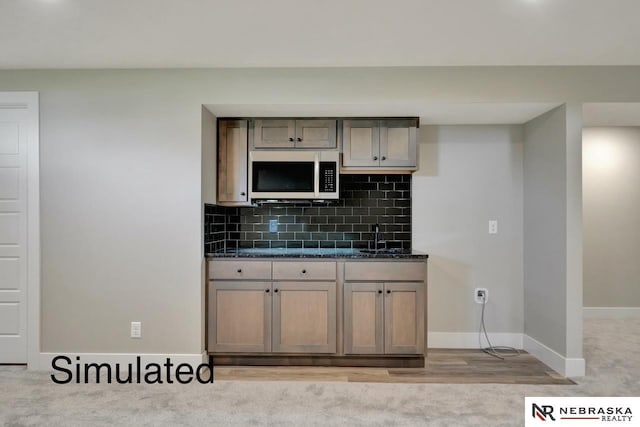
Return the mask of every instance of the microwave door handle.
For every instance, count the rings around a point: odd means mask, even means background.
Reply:
[[[319,197],[320,189],[320,172],[319,157],[317,153],[315,154],[314,171],[314,189],[315,197]]]

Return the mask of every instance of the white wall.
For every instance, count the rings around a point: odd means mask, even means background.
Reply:
[[[602,127],[584,129],[583,133],[584,245],[584,307],[640,307],[640,264],[638,260],[640,252],[640,172],[640,127]]]
[[[40,90],[41,124],[42,342],[44,352],[132,352],[197,353],[202,349],[201,278],[201,104],[294,104],[479,102],[640,101],[640,67],[438,67],[426,68],[279,69],[32,71],[0,71],[0,90]],[[483,218],[476,234],[474,225],[464,226],[472,233],[451,242],[441,260],[476,265],[485,257],[499,256],[467,253],[469,246],[486,244],[478,240],[490,212],[485,207],[474,218]],[[433,325],[441,330],[452,324],[464,331],[470,330],[476,313],[452,309],[451,321],[434,307]],[[504,319],[507,324],[490,323],[491,329],[516,330],[517,314],[495,311],[495,319]],[[434,252],[434,277],[440,277],[440,290],[434,289],[434,298],[447,297],[443,289],[446,266],[437,269],[437,256]],[[127,338],[131,320],[143,321],[143,340]],[[476,283],[457,280],[454,295],[467,302],[468,286]],[[507,265],[497,273],[504,284],[513,273]],[[496,297],[509,301],[516,296],[500,290]],[[508,144],[497,144],[487,149],[499,154]],[[473,278],[485,279],[489,272],[473,272]],[[458,147],[446,145],[447,160]],[[457,180],[447,174],[441,182]],[[459,301],[443,301],[455,308]],[[428,240],[417,245],[435,245]],[[416,180],[426,180],[427,176],[419,175]]]
[[[581,119],[577,105],[563,105],[525,124],[524,165],[524,290],[525,334],[560,357],[568,359],[582,359],[582,228],[581,183]],[[583,368],[583,361],[579,360],[575,371],[565,367],[560,372],[573,372],[577,376]]]
[[[423,126],[420,130],[420,154],[421,168],[413,177],[413,247],[429,254],[429,332],[478,333],[481,306],[474,302],[473,291],[475,287],[486,287],[489,293],[486,315],[487,329],[493,333],[523,333],[523,244],[522,209],[523,139],[521,126]],[[491,218],[499,221],[499,234],[488,235],[488,222]],[[472,343],[477,345],[477,337],[473,336]],[[437,333],[435,337],[432,344],[439,341]]]

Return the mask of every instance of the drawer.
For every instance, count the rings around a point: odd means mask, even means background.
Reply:
[[[360,262],[345,262],[345,281],[424,281],[426,273],[426,266],[424,262],[401,262],[403,261],[373,262],[364,261]]]
[[[249,280],[253,279],[260,280],[271,280],[271,261],[249,261],[245,260],[218,260],[209,262],[209,278],[218,280],[222,279],[227,280],[240,279]]]
[[[322,262],[300,261],[281,261],[283,262],[273,261],[273,280],[319,280],[336,281],[336,262]]]

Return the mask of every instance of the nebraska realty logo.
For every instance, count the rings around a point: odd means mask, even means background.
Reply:
[[[640,398],[634,397],[525,397],[525,426],[554,425],[563,426],[568,425],[578,427],[584,426],[621,425],[638,425],[639,419],[635,417],[640,414]]]

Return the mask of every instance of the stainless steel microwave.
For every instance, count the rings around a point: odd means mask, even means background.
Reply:
[[[249,153],[249,195],[251,200],[272,199],[276,200],[299,199],[339,199],[339,171],[338,167],[339,155],[337,151],[290,150],[288,151],[253,151]]]

